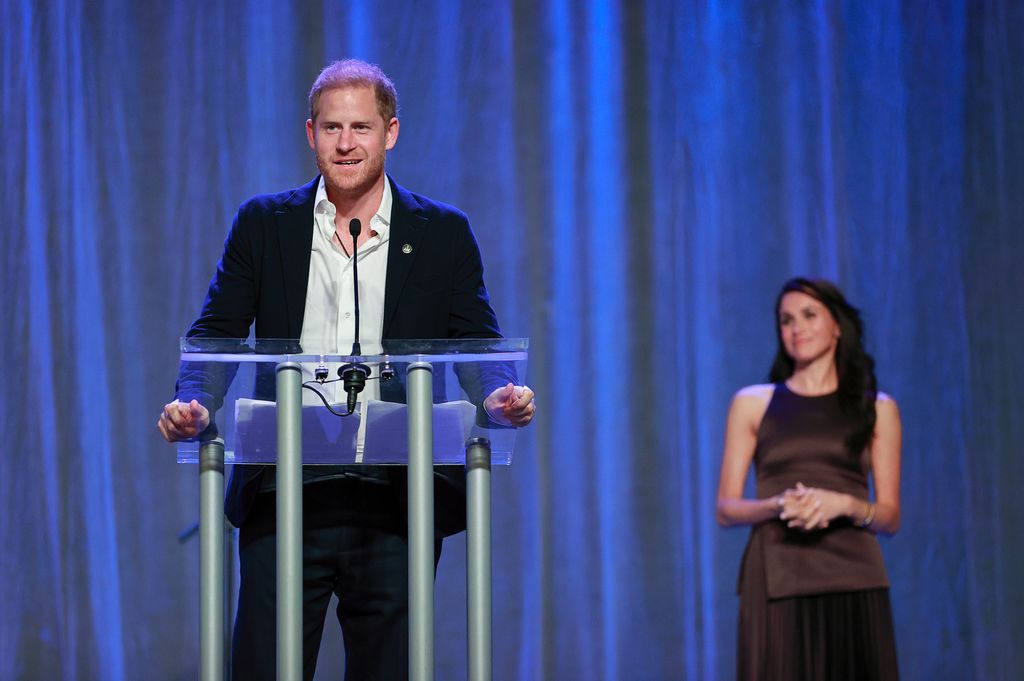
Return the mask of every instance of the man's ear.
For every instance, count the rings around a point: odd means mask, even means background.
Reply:
[[[393,117],[387,124],[385,149],[390,150],[394,148],[398,138],[400,125],[397,117]]]

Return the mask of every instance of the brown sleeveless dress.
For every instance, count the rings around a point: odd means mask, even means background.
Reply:
[[[898,675],[887,577],[879,544],[874,534],[845,520],[835,521],[826,529],[807,533],[787,528],[782,521],[772,520],[754,526],[742,561],[739,579],[740,605],[737,676],[742,681],[847,680],[896,680]],[[780,382],[775,389],[759,429],[754,457],[757,498],[768,498],[798,484],[835,490],[867,500],[869,456],[852,457],[843,445],[851,425],[842,412],[836,394],[810,397],[797,395]]]

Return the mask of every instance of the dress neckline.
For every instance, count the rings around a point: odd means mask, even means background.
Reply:
[[[785,391],[797,397],[808,399],[813,399],[831,397],[835,396],[838,392],[838,388],[827,393],[815,394],[809,394],[798,392],[789,387],[786,381],[782,381],[777,385],[782,387]]]

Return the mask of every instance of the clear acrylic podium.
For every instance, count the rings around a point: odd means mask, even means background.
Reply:
[[[277,543],[277,679],[302,679],[302,497],[303,465],[407,465],[410,617],[410,678],[422,681],[434,679],[434,464],[465,465],[467,493],[467,575],[469,680],[491,679],[491,608],[490,467],[511,464],[517,429],[491,422],[481,407],[483,400],[494,388],[522,383],[526,372],[528,339],[485,339],[388,341],[373,345],[364,342],[360,357],[348,356],[335,348],[301,347],[298,341],[182,338],[179,389],[183,399],[195,397],[211,411],[211,427],[197,440],[178,443],[178,461],[200,464],[200,670],[203,681],[224,679],[225,666],[224,465],[276,465]],[[347,363],[365,364],[371,371],[355,413],[344,418],[333,414],[347,411],[338,368]],[[326,369],[328,381],[316,381],[317,369]],[[309,387],[322,392],[330,408]]]

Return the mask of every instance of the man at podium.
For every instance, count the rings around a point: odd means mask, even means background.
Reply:
[[[248,200],[238,210],[199,316],[187,336],[246,339],[254,323],[256,338],[299,339],[301,346],[335,346],[354,337],[355,303],[351,268],[357,264],[361,339],[370,344],[394,339],[495,338],[501,334],[484,285],[480,253],[465,213],[404,189],[385,173],[385,157],[398,140],[397,96],[393,83],[378,67],[355,59],[332,63],[319,74],[309,94],[308,141],[320,174],[305,186]],[[321,466],[304,470],[303,629],[305,677],[312,679],[330,595],[336,594],[346,653],[346,679],[405,679],[408,675],[408,578],[404,467]],[[232,679],[274,679],[276,668],[276,585],[275,478],[273,467],[235,466],[224,504],[227,516],[239,529],[240,584],[232,652]],[[197,437],[210,426],[210,413],[186,378],[180,376],[174,400],[166,405],[156,425],[169,442]],[[435,566],[442,538],[465,528],[465,478],[462,470],[442,473],[435,489]],[[525,426],[535,414],[532,390],[510,383],[484,386],[484,409],[491,420],[507,426]]]

